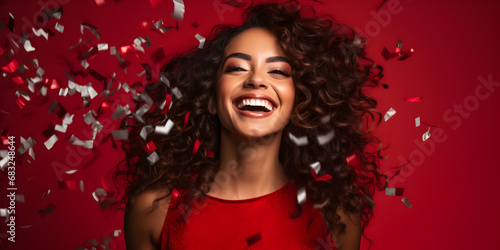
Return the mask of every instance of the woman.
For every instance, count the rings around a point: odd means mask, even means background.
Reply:
[[[345,26],[322,17],[317,17],[312,8],[302,8],[296,1],[283,4],[261,4],[246,9],[242,26],[217,26],[203,48],[175,57],[163,68],[161,82],[147,86],[137,105],[137,109],[150,110],[142,115],[129,116],[122,124],[130,130],[129,142],[123,145],[128,157],[117,175],[125,178],[129,184],[126,190],[125,236],[128,249],[229,249],[252,248],[275,249],[314,249],[318,248],[359,249],[361,235],[372,214],[374,188],[383,188],[387,184],[378,171],[377,162],[380,157],[377,139],[370,134],[371,127],[381,115],[375,109],[376,101],[363,93],[362,86],[375,86],[382,75],[379,67],[365,57],[361,39]],[[155,133],[148,133],[152,126],[156,126]]]

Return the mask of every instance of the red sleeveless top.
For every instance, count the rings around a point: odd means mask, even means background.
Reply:
[[[226,200],[206,195],[204,199],[193,202],[189,213],[185,213],[187,209],[183,202],[186,192],[172,196],[170,204],[158,244],[161,250],[170,249],[336,249],[319,210],[313,208],[312,203],[308,200],[299,208],[297,204],[297,189],[293,183],[289,182],[283,187],[269,194],[254,198],[242,200]]]

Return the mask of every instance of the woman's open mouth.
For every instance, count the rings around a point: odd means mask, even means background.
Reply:
[[[240,113],[245,116],[257,118],[266,117],[270,115],[276,109],[276,105],[267,96],[261,95],[251,94],[251,97],[247,94],[240,97],[235,100],[233,104]]]

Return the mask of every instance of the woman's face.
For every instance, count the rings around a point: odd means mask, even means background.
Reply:
[[[291,76],[292,68],[280,47],[276,37],[270,32],[261,28],[253,28],[243,32],[231,40],[225,49],[216,91],[216,107],[223,129],[245,138],[260,137],[282,131],[288,122],[294,103],[295,89],[293,80]]]

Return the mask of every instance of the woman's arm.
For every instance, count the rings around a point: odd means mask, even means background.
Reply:
[[[124,220],[124,231],[126,246],[127,250],[151,250],[158,249],[157,243],[161,233],[166,215],[167,213],[170,200],[170,196],[168,196],[164,199],[160,200],[154,207],[153,202],[158,198],[162,197],[168,193],[166,190],[152,190],[150,191],[146,191],[132,198],[128,198]]]
[[[335,244],[339,250],[360,250],[361,232],[361,223],[359,214],[355,214],[347,213],[341,208],[337,209],[337,213],[340,217],[340,221],[346,225],[345,232],[342,234],[333,234],[332,238]]]

